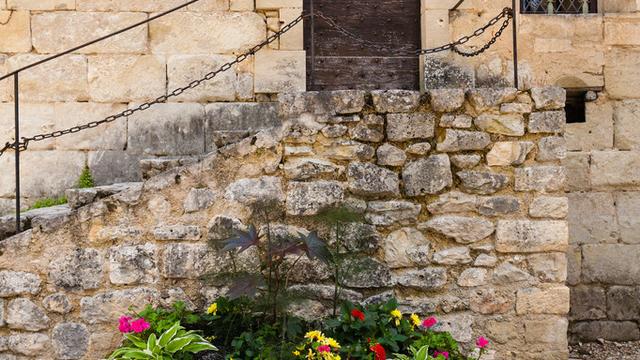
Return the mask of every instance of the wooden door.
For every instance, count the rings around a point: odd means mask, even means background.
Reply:
[[[305,12],[319,14],[305,20],[305,48],[307,52],[307,90],[372,89],[419,89],[419,56],[405,53],[409,50],[420,49],[420,0],[304,0]],[[339,27],[349,32],[349,35],[333,27],[321,17],[331,18]]]

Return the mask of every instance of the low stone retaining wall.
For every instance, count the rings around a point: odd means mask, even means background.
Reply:
[[[33,229],[3,241],[0,246],[0,358],[98,359],[118,345],[117,318],[132,305],[167,304],[180,299],[201,307],[227,290],[199,280],[206,273],[225,270],[231,259],[206,245],[229,237],[229,230],[256,222],[256,213],[264,200],[275,204],[273,229],[286,233],[316,230],[325,239],[332,233],[314,218],[323,208],[344,205],[362,214],[363,222],[350,225],[345,239],[354,255],[348,260],[357,269],[344,279],[353,300],[362,301],[377,297],[397,296],[406,311],[439,314],[441,329],[449,330],[459,342],[469,344],[480,334],[491,339],[494,359],[566,359],[569,298],[565,252],[568,245],[567,200],[563,192],[565,172],[559,161],[564,151],[564,91],[556,88],[534,89],[530,92],[506,89],[434,90],[425,96],[409,91],[305,93],[280,95],[279,114],[284,126],[218,149],[196,164],[176,168],[150,178],[144,184],[101,199],[96,189],[68,191],[73,211],[35,221]],[[304,307],[317,317],[327,312],[331,273],[321,264],[307,261],[294,281],[308,296]]]

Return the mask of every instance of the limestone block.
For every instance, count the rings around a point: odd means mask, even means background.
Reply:
[[[345,269],[344,276],[345,274],[344,282],[345,286],[353,288],[371,288],[386,287],[391,285],[391,276],[389,268],[384,264],[368,257],[360,258],[347,258],[343,264]]]
[[[47,311],[53,312],[61,314],[67,314],[73,310],[73,306],[70,301],[67,295],[63,293],[56,293],[51,295],[50,295],[43,299],[43,305]]]
[[[555,221],[551,220],[547,221],[511,220],[499,220],[497,224],[496,233],[496,250],[500,252],[510,253],[514,252],[519,253],[554,251],[565,251],[569,242],[569,231],[567,221]]]
[[[491,133],[500,134],[510,136],[520,136],[524,135],[524,117],[520,114],[505,114],[501,115],[491,114],[482,114],[474,120],[475,125],[482,130]]]
[[[58,53],[115,31],[130,25],[147,19],[147,14],[141,13],[132,13],[120,12],[116,13],[102,12],[80,12],[56,11],[37,14],[32,15],[33,46],[38,53]],[[147,25],[143,25],[116,37],[97,44],[77,51],[80,53],[92,54],[97,53],[144,53],[147,49]]]
[[[157,264],[158,252],[155,245],[149,243],[135,246],[124,246],[112,247],[109,252],[109,256],[110,280],[112,284],[152,284],[158,281],[158,266]]]
[[[449,157],[444,153],[439,155],[433,155],[425,159],[418,160],[410,163],[405,166],[402,172],[402,178],[404,185],[405,194],[408,196],[417,196],[429,194],[436,194],[447,187],[452,185],[453,181]]]
[[[304,44],[304,26],[297,25],[288,32],[283,35],[280,39],[280,50],[303,50]],[[280,21],[285,24],[287,24],[291,22],[299,16],[302,12],[302,8],[298,7],[299,8],[284,8],[280,9]]]
[[[574,286],[580,283],[581,279],[582,255],[581,246],[569,246],[567,253],[567,261],[568,265],[567,278],[567,285]]]
[[[413,144],[407,147],[405,151],[409,154],[414,155],[427,155],[431,149],[432,148],[431,144],[427,142],[422,142],[424,143],[419,143]]]
[[[128,120],[128,150],[135,153],[141,153],[155,155],[192,155],[201,154],[205,152],[204,139],[204,110],[203,105],[187,103],[181,104],[158,104],[143,112],[132,116]]]
[[[611,0],[604,3],[604,9],[603,9],[605,13],[621,13],[634,12],[640,9],[640,2],[637,0]]]
[[[270,9],[291,8],[302,8],[302,0],[256,0],[256,9]]]
[[[152,0],[83,0],[78,2],[76,6],[78,11],[109,11],[113,12],[122,11],[149,12],[158,12],[165,11],[183,4],[182,0],[167,0],[160,2]]]
[[[347,250],[353,252],[360,252],[362,251],[371,253],[379,248],[382,243],[382,235],[377,231],[375,226],[362,223],[347,223],[342,228],[342,239]]]
[[[71,136],[56,139],[56,148],[62,150],[122,150],[126,148],[126,119],[122,118],[113,122],[105,124],[93,129],[86,130]],[[56,122],[55,129],[59,129],[68,128],[86,123],[90,121],[100,120],[108,116],[116,114],[126,109],[126,106],[119,104],[75,103],[59,103],[54,105]]]
[[[439,122],[439,127],[454,128],[468,128],[472,127],[473,119],[471,116],[463,114],[459,115],[446,114],[442,116]]]
[[[456,191],[451,191],[451,192],[440,195],[437,200],[427,205],[428,211],[433,214],[440,214],[464,212],[472,212],[477,210],[477,203],[478,199],[477,196],[471,195]]]
[[[565,254],[561,253],[546,253],[544,254],[536,254],[529,256],[528,261],[533,274],[542,282],[548,282],[561,283],[565,281],[567,277],[567,259]]]
[[[616,218],[616,209],[614,203],[614,198],[611,193],[571,193],[569,196],[569,210],[568,219],[570,226],[570,240],[572,244],[617,243],[620,236],[620,232],[618,222]]]
[[[606,45],[623,46],[636,46],[640,45],[640,18],[634,14],[606,14],[604,20],[604,41]]]
[[[567,150],[566,141],[564,137],[558,137],[554,136],[552,137],[547,137],[543,138],[538,141],[538,152],[536,156],[536,160],[541,162],[548,161],[561,160],[566,157]]]
[[[71,0],[7,0],[7,9],[28,10],[74,10],[76,7],[75,1]]]
[[[503,174],[484,171],[461,171],[456,174],[459,179],[460,179],[462,188],[467,191],[475,194],[486,195],[490,195],[499,191],[509,185],[510,181],[510,176]]]
[[[27,151],[21,155],[21,190],[24,194],[34,198],[50,196],[52,194],[60,194],[67,189],[74,187],[77,182],[78,178],[85,167],[86,161],[86,157],[84,153],[73,151]],[[7,197],[11,197],[15,192],[15,182],[13,170],[0,172],[0,196]],[[14,158],[10,156],[3,156],[0,160],[0,168],[7,169],[14,169]],[[47,174],[43,174],[42,169],[47,169]]]
[[[455,154],[450,156],[450,160],[453,165],[454,166],[459,169],[469,169],[473,168],[479,164],[482,160],[482,156],[478,154],[464,155],[466,154]]]
[[[350,137],[355,140],[369,142],[380,142],[384,140],[384,131],[383,127],[384,123],[384,118],[377,116],[368,116],[368,118],[380,119],[380,125],[368,125],[364,123],[359,124],[355,127],[350,129],[349,132]]]
[[[566,136],[568,150],[573,151],[585,151],[611,149],[614,144],[614,111],[612,102],[607,99],[599,99],[598,101],[586,103],[586,123],[573,123],[567,124],[565,138]],[[627,130],[624,120],[619,124],[616,123],[616,128],[623,127]],[[626,135],[620,134],[621,138],[621,143],[625,144]],[[633,130],[630,131],[628,136],[633,136]]]
[[[549,318],[539,318],[524,321],[525,331],[525,341],[533,346],[540,345],[546,350],[566,351],[568,344],[567,340],[568,320],[562,317],[551,317]]]
[[[614,106],[614,114],[613,114],[615,126],[615,148],[622,150],[636,150],[640,149],[640,128],[638,125],[640,122],[640,100],[624,100],[626,101],[616,102]]]
[[[194,80],[202,78],[208,73],[217,69],[223,64],[232,61],[235,57],[228,55],[173,55],[168,58],[167,63],[167,69],[168,91],[170,92],[177,88],[186,86]],[[197,88],[187,90],[181,95],[172,99],[171,101],[186,102],[200,102],[231,101],[235,100],[238,88],[238,75],[236,69],[232,68],[222,73],[220,73],[210,81],[206,81]]]
[[[46,334],[40,333],[27,334],[26,332],[21,334],[17,334],[11,335],[6,338],[6,344],[9,349],[15,353],[28,356],[41,356],[47,349],[49,345],[49,338]],[[9,360],[12,360],[16,358],[10,357],[9,356]]]
[[[593,245],[583,245],[582,275],[583,281],[588,283],[597,282],[607,284],[630,285],[638,285],[640,282],[640,268],[635,260],[640,256],[640,245],[609,244]]]
[[[431,139],[434,135],[436,116],[432,113],[412,113],[410,114],[391,114],[387,115],[387,137],[389,141],[402,142],[415,139]]]
[[[0,82],[0,102],[7,102],[11,100],[14,94],[10,94],[10,90],[12,90],[11,80],[4,80]],[[0,54],[0,73],[4,74],[8,73],[7,64],[8,55]]]
[[[95,249],[79,249],[62,253],[49,264],[48,269],[48,273],[49,281],[58,288],[66,290],[77,290],[98,289],[102,285],[104,272],[103,254],[99,251]]]
[[[571,39],[545,38],[534,38],[534,52],[537,53],[568,52],[573,49]]]
[[[531,88],[531,96],[535,103],[536,110],[551,110],[560,109],[564,108],[566,101],[566,90],[560,87],[554,86],[547,86],[549,87],[535,88]]]
[[[571,307],[570,318],[573,320],[589,320],[606,319],[607,301],[605,290],[603,288],[596,286],[578,286],[571,289]]]
[[[619,224],[620,238],[624,243],[631,244],[640,244],[640,193],[636,192],[622,192],[616,194],[615,200],[618,223]]]
[[[34,295],[38,294],[40,290],[41,280],[36,274],[23,272],[19,272],[4,270],[0,272],[0,297],[10,297],[20,295],[25,295],[29,294]]]
[[[332,160],[350,160],[357,159],[363,161],[371,160],[375,154],[375,150],[372,146],[354,141],[346,140],[348,141],[339,140],[327,145],[320,154]]]
[[[515,191],[544,191],[549,192],[558,191],[564,189],[564,185],[566,178],[566,172],[564,168],[560,166],[535,166],[531,167],[519,168],[515,170]]]
[[[230,7],[230,0],[203,0],[196,3],[192,4],[187,7],[187,10],[192,11],[200,11],[204,12],[219,11],[228,11]]]
[[[495,227],[494,223],[483,218],[479,217],[469,217],[446,215],[433,217],[428,221],[419,225],[419,229],[427,229],[453,239],[457,242],[463,244],[468,244],[480,241],[488,237],[494,233]]]
[[[465,95],[463,89],[432,89],[428,91],[428,92],[432,109],[437,112],[452,112],[460,108],[464,103],[465,99]]]
[[[230,0],[230,10],[233,11],[254,11],[254,1],[252,0]]]
[[[566,125],[566,116],[564,111],[545,111],[541,112],[535,112],[530,115],[528,127],[529,132],[534,133],[563,133]]]
[[[89,99],[87,73],[87,59],[82,55],[69,55],[44,64],[21,74],[19,87],[21,101],[30,102],[71,101],[85,101]],[[25,54],[11,56],[7,61],[7,70],[11,71],[44,59],[47,55]],[[13,84],[10,89],[13,94]]]
[[[385,261],[390,268],[395,268],[410,267],[418,265],[427,265],[429,261],[428,257],[429,253],[430,243],[421,232],[413,228],[402,228],[391,233],[384,241],[384,255]],[[417,260],[413,255],[418,251],[422,251],[426,255],[422,262]]]
[[[153,54],[200,54],[207,53],[226,54],[245,51],[262,41],[266,38],[266,29],[263,18],[259,14],[251,12],[179,12],[153,22],[149,24],[150,47]]]
[[[219,142],[217,134],[221,131],[230,131],[241,130],[248,134],[257,132],[260,130],[274,128],[280,126],[281,120],[278,115],[277,103],[217,103],[213,104],[208,104],[205,109],[206,123],[206,151],[211,151],[215,149],[217,145],[227,145]]]
[[[589,321],[585,322],[577,322],[572,324],[570,331],[572,335],[572,342],[584,341],[585,342],[594,342],[600,339],[604,338],[610,341],[617,341],[621,342],[630,341],[634,341],[640,339],[640,332],[637,323],[628,321]]]
[[[378,197],[392,196],[400,194],[400,182],[397,173],[388,169],[376,166],[370,163],[359,163],[355,162],[350,164],[347,170],[348,183],[349,189],[353,194],[365,196]]]
[[[506,103],[501,105],[500,110],[501,113],[514,114],[527,114],[532,112],[533,106],[532,104],[528,103],[519,103],[516,102],[512,103]]]
[[[570,309],[570,291],[568,287],[564,286],[553,286],[542,288],[529,288],[518,290],[517,294],[516,311],[519,315],[528,314],[553,314],[564,315],[568,313]]]
[[[568,152],[567,157],[562,162],[562,166],[565,167],[567,174],[566,191],[581,191],[590,189],[590,157],[589,153]]]
[[[87,352],[90,339],[90,333],[86,325],[79,323],[60,323],[54,327],[51,336],[52,344],[58,358],[63,359],[81,359]]]
[[[304,51],[263,51],[257,53],[255,57],[255,93],[275,93],[291,91],[304,91],[306,88],[306,56]]]
[[[491,142],[490,135],[484,132],[459,130],[446,129],[444,133],[444,139],[438,139],[437,150],[444,152],[452,152],[468,150],[484,150]]]
[[[516,213],[520,210],[521,205],[519,200],[515,197],[511,196],[496,196],[492,197],[481,197],[477,204],[478,208],[478,212],[482,215],[489,216],[501,216]]]
[[[107,323],[115,323],[121,315],[127,313],[129,308],[133,306],[140,306],[140,304],[157,304],[161,294],[157,290],[148,288],[135,288],[130,289],[102,292],[95,295],[81,298],[80,303],[81,310],[80,313],[81,318],[88,324]]]
[[[143,155],[120,151],[93,151],[88,153],[88,165],[90,169],[96,185],[105,185],[117,183],[140,181],[141,179],[139,164]]]
[[[458,278],[457,283],[459,286],[466,287],[473,287],[485,285],[488,272],[486,269],[476,268],[470,268],[463,271]]]
[[[11,53],[30,52],[32,47],[31,40],[31,24],[29,11],[16,11],[0,10],[0,52],[7,53]]]
[[[53,105],[47,104],[36,104],[28,103],[20,105],[20,128],[21,136],[29,136],[42,133],[50,132],[63,127],[56,124],[56,117]],[[15,137],[14,116],[14,103],[0,103],[0,137],[6,141],[13,139]],[[56,140],[46,140],[39,142],[34,142],[29,144],[29,150],[46,150],[55,148]]]
[[[336,165],[331,162],[311,157],[299,158],[287,159],[284,165],[285,174],[288,179],[297,180],[307,180],[313,178],[326,176],[330,178],[335,178],[344,171],[343,167]]]
[[[430,290],[436,290],[444,287],[448,280],[446,268],[436,267],[430,267],[423,269],[411,269],[403,270],[393,275],[395,280],[399,286],[429,291]]]
[[[315,215],[325,209],[340,203],[344,198],[344,185],[336,181],[316,181],[314,182],[290,182],[288,186],[287,195],[287,200],[286,205],[288,214],[294,216],[306,216]]]
[[[473,105],[478,112],[486,111],[494,107],[499,107],[501,104],[515,100],[517,93],[517,89],[513,88],[477,88],[468,91],[469,102]]]
[[[372,201],[367,204],[367,208],[365,216],[366,220],[373,225],[388,226],[395,224],[407,225],[413,223],[416,221],[421,209],[421,205],[405,201]]]
[[[539,197],[534,198],[529,207],[529,215],[535,218],[543,218],[564,219],[568,215],[569,201],[567,197],[537,196]]]
[[[527,156],[534,148],[534,143],[526,141],[520,142],[515,141],[513,142],[496,142],[491,149],[486,158],[488,166],[511,166],[523,164]]]
[[[637,66],[637,60],[640,55],[640,51],[632,47],[629,48],[615,47],[606,53],[606,59],[604,71],[604,75],[607,80],[607,92],[610,97],[616,99],[634,98],[637,97],[637,85],[640,81],[640,70]]]
[[[604,188],[616,186],[632,186],[640,184],[640,152],[630,151],[594,151],[591,155],[591,175],[590,177],[592,186],[598,188]]]
[[[10,301],[7,306],[7,316],[6,321],[10,329],[33,331],[37,331],[45,329],[49,327],[50,319],[41,308],[28,299],[24,298],[18,298]]]
[[[378,165],[393,166],[402,166],[406,161],[407,157],[404,151],[392,145],[385,143],[377,149],[376,153],[377,161]]]
[[[163,57],[152,55],[137,56],[133,55],[100,55],[88,57],[88,77],[90,96],[95,102],[136,102],[154,99],[166,93],[166,65]],[[144,74],[144,86],[140,86],[140,74]]]
[[[267,176],[256,179],[241,179],[229,185],[226,190],[225,197],[228,200],[236,201],[246,205],[251,205],[258,202],[271,203],[283,203],[285,200],[285,194],[282,188],[282,180],[278,177],[265,177]]]
[[[435,252],[433,255],[433,261],[438,264],[443,265],[459,265],[472,263],[473,259],[470,255],[470,249],[467,247],[456,247]]]
[[[381,113],[405,113],[414,111],[420,105],[420,93],[416,91],[400,90],[378,90],[370,92],[371,94],[376,112]]]

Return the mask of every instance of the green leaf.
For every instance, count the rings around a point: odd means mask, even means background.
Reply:
[[[159,346],[163,348],[173,339],[176,334],[182,327],[181,327],[179,322],[176,322],[172,327],[163,333],[160,337],[158,341]]]
[[[190,337],[178,337],[169,342],[166,347],[166,351],[170,353],[174,353],[180,350],[193,341],[194,340]]]
[[[152,333],[149,337],[147,341],[147,344],[146,349],[152,353],[155,353],[158,346],[157,345],[157,340],[156,335]]]
[[[211,344],[207,342],[197,342],[187,345],[181,350],[185,352],[198,353],[202,351],[217,351],[218,349],[214,346]]]
[[[133,350],[127,351],[124,355],[124,357],[130,359],[152,359],[152,356],[151,356],[146,352],[142,350],[139,350],[135,349],[137,350]]]
[[[125,334],[125,338],[135,345],[137,348],[142,349],[146,349],[147,347],[147,343],[139,337],[132,334]]]
[[[427,360],[428,355],[428,351],[429,347],[427,346],[423,346],[416,354],[415,356],[415,360]]]

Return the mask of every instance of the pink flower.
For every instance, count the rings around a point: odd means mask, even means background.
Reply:
[[[441,355],[446,359],[449,359],[449,353],[445,351],[439,352],[441,351],[436,351],[433,356],[436,358]]]
[[[423,321],[421,325],[424,328],[428,329],[432,327],[438,323],[436,322],[438,322],[436,318],[432,316],[425,319]]]
[[[118,328],[121,333],[129,333],[133,331],[131,327],[130,321],[133,319],[130,317],[125,316],[121,316],[119,320],[119,326]]]
[[[150,328],[150,325],[143,317],[131,322],[131,330],[136,333],[141,333]]]
[[[481,337],[478,338],[476,342],[476,346],[481,349],[483,349],[489,345],[489,341],[485,338],[481,336]]]
[[[318,345],[317,351],[320,353],[326,352],[327,353],[331,352],[331,347],[328,345],[320,345],[319,347]]]

